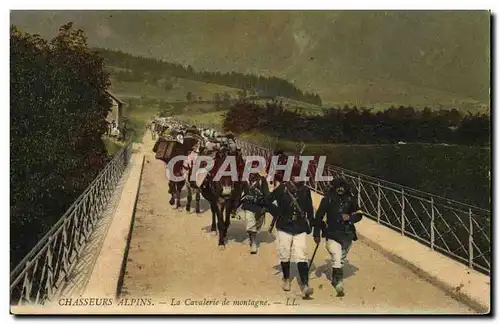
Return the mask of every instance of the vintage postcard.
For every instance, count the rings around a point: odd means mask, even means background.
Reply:
[[[490,11],[339,11],[198,11],[136,10],[35,11],[11,10],[10,15],[10,308],[11,314],[235,314],[329,314],[489,314],[491,310],[491,267],[492,261],[491,192]]]

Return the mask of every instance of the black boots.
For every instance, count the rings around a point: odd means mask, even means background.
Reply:
[[[337,297],[342,297],[345,295],[343,285],[343,269],[341,268],[332,268],[332,284],[334,287],[337,293]]]
[[[298,262],[297,265],[298,270],[302,288],[303,298],[308,300],[313,293],[313,289],[308,287],[309,271],[309,267],[307,262]],[[283,274],[283,290],[290,291],[291,287],[290,270],[290,262],[281,262],[281,266]]]
[[[308,286],[309,272],[309,267],[307,263],[308,262],[298,262],[297,265],[298,270],[300,279],[302,286],[303,298],[308,299],[313,293],[313,289]]]
[[[288,291],[290,291],[291,287],[290,270],[290,263],[289,261],[287,262],[281,262],[281,266],[283,274],[283,290]]]

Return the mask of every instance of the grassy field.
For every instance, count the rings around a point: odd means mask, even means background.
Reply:
[[[299,109],[306,114],[321,114],[324,108],[336,107],[341,109],[346,104],[350,106],[365,107],[374,111],[382,111],[392,106],[397,108],[401,105],[410,105],[416,109],[422,109],[427,106],[434,108],[450,109],[455,107],[488,113],[487,105],[481,105],[476,101],[465,98],[458,99],[447,93],[427,88],[425,92],[405,92],[396,97],[392,91],[379,99],[382,100],[374,104],[361,100],[357,101],[347,100],[348,97],[352,97],[353,93],[360,89],[354,87],[335,88],[338,95],[337,100],[326,103],[321,106],[311,104],[277,96],[277,101],[282,101],[285,109],[292,110]],[[173,89],[169,90],[163,89],[159,86],[149,84],[145,82],[123,82],[112,80],[111,90],[124,100],[146,98],[171,102],[186,101],[187,91],[192,92],[196,99],[212,100],[215,93],[222,94],[226,92],[233,98],[237,98],[239,89],[220,85],[178,78],[174,80]],[[200,104],[193,104],[184,108],[184,113],[207,113],[215,110],[214,105]],[[437,100],[437,98],[444,98],[438,106],[425,104],[425,100]],[[268,100],[260,100],[255,102],[263,106]],[[385,89],[391,89],[392,84],[387,84]],[[414,93],[423,94],[419,97],[412,94]],[[367,94],[371,101],[371,94]],[[423,90],[419,88],[415,90]]]
[[[225,111],[214,111],[216,112],[211,112],[200,114],[193,114],[191,113],[175,116],[177,119],[182,120],[188,122],[202,123],[208,125],[220,126],[221,125],[224,118]]]
[[[139,102],[134,102],[133,105],[128,104],[124,110],[124,117],[128,122],[129,135],[132,142],[140,143],[144,134],[146,129],[146,125],[150,122],[152,116],[158,113],[158,107],[151,105],[146,105]]]
[[[491,170],[490,149],[486,148],[461,146],[456,145],[447,146],[427,144],[413,144],[397,145],[393,144],[367,145],[308,143],[305,149],[305,154],[318,155],[326,155],[327,163],[389,181],[463,202],[489,209],[490,201],[490,187],[491,183],[487,173]],[[214,112],[197,115],[179,115],[178,118],[187,122],[197,122],[212,125],[221,125],[224,112]],[[257,133],[249,133],[239,135],[244,140],[267,147],[268,143],[268,135]],[[278,140],[276,144],[279,148],[290,151],[296,151],[299,146],[297,142],[282,140]]]
[[[372,108],[376,111],[386,109],[392,106],[397,107],[401,105],[406,106],[411,106],[417,109],[422,109],[426,107],[437,109],[441,108],[446,109],[456,108],[463,111],[467,111],[488,113],[488,105],[463,95],[422,86],[418,86],[404,82],[383,78],[379,78],[367,83],[366,79],[357,82],[343,83],[334,83],[317,90],[324,101],[326,106],[338,106],[342,107],[346,104],[353,106]]]
[[[305,154],[318,155],[326,155],[327,163],[403,185],[488,209],[490,208],[490,188],[491,184],[487,173],[491,170],[490,149],[486,148],[461,146],[448,146],[417,144],[395,145],[391,144],[379,145],[360,145],[308,143],[305,149]],[[266,135],[252,133],[240,135],[241,138],[265,147],[268,143]],[[279,140],[276,147],[294,152],[298,147],[297,142]]]
[[[103,139],[103,143],[104,143],[109,157],[112,157],[117,153],[124,147],[123,143],[118,142],[105,137]]]
[[[120,98],[127,99],[137,99],[144,97],[170,101],[186,101],[187,92],[190,91],[198,100],[200,96],[204,100],[212,100],[215,93],[223,94],[225,92],[229,93],[232,97],[237,97],[237,92],[241,90],[221,85],[183,79],[174,79],[173,89],[169,90],[163,89],[161,87],[149,84],[145,82],[122,82],[112,79],[111,91],[117,94]]]

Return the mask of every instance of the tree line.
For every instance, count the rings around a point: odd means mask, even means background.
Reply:
[[[385,110],[375,112],[370,109],[346,106],[342,108],[325,108],[321,114],[311,115],[306,115],[299,111],[285,110],[283,106],[275,101],[262,105],[242,101],[236,105],[232,105],[226,114],[223,124],[225,129],[238,133],[256,131],[276,135],[283,139],[322,142],[364,144],[405,142],[457,144],[479,146],[490,146],[490,116],[483,114],[462,114],[455,109],[447,110],[432,110],[428,108],[417,110],[412,107],[391,107]]]
[[[201,71],[195,71],[191,65],[186,66],[176,63],[165,62],[157,59],[134,56],[124,52],[105,49],[96,49],[104,59],[107,65],[120,68],[112,73],[118,80],[126,82],[140,82],[144,81],[153,82],[163,82],[162,86],[168,90],[171,85],[170,78],[175,77],[217,84],[224,85],[230,87],[241,89],[252,94],[263,96],[280,96],[317,105],[321,105],[321,99],[319,95],[314,93],[304,92],[296,87],[288,81],[277,77],[266,77],[250,74],[246,74],[234,72],[228,73]]]
[[[111,108],[111,100],[106,92],[109,85],[109,75],[105,72],[103,59],[89,48],[82,30],[75,30],[70,23],[61,27],[58,34],[50,41],[44,40],[40,36],[24,33],[13,25],[10,30],[10,212],[10,236],[11,266],[15,266],[64,213],[103,168],[109,160],[102,138],[108,127],[105,119]]]

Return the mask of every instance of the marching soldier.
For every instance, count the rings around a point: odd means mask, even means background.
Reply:
[[[153,120],[149,126],[149,129],[151,133],[152,139],[153,140],[157,139],[156,138],[156,121]]]
[[[311,233],[311,226],[314,215],[310,189],[306,187],[304,182],[295,182],[292,176],[292,181],[287,182],[283,182],[283,176],[281,172],[275,176],[276,187],[269,195],[266,199],[266,206],[274,218],[271,228],[275,222],[277,230],[277,237],[278,253],[283,274],[283,289],[288,292],[291,288],[290,269],[290,261],[296,261],[302,288],[303,298],[308,299],[314,290],[308,286],[309,275],[309,269],[307,255],[306,236]],[[292,175],[299,175],[300,169],[294,168]]]
[[[356,231],[354,224],[362,219],[362,213],[357,203],[357,199],[354,195],[348,183],[343,179],[336,179],[330,189],[321,200],[320,205],[316,213],[313,238],[318,245],[321,241],[320,234],[321,228],[326,241],[326,248],[331,257],[333,267],[332,270],[332,283],[337,293],[338,298],[344,296],[343,281],[343,268],[347,254],[352,245],[352,242],[357,240]],[[322,221],[325,213],[327,218],[326,223]]]
[[[244,191],[244,197],[242,203],[242,209],[244,213],[246,221],[246,228],[250,242],[251,254],[256,254],[258,250],[257,234],[260,230],[265,220],[265,214],[264,199],[269,193],[269,187],[266,178],[257,173],[253,173],[249,175],[249,181],[245,184]]]
[[[230,150],[230,151],[234,153],[234,152],[238,151],[239,148],[237,146],[235,137],[233,133],[231,132],[230,131],[227,135],[226,133],[227,145]]]

